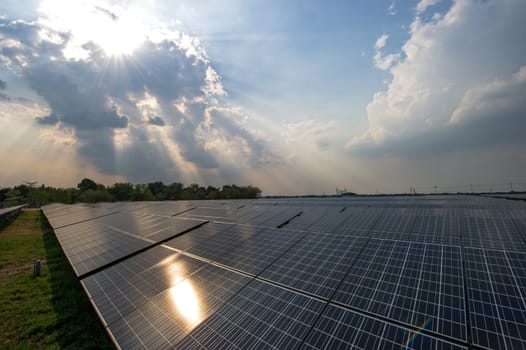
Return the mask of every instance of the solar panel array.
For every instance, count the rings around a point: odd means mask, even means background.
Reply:
[[[17,206],[10,207],[4,208],[0,208],[0,216],[6,215],[13,212],[21,209],[27,205],[19,205]]]
[[[526,349],[526,202],[474,196],[409,196],[401,197],[304,198],[223,201],[110,203],[93,205],[48,205],[43,210],[82,285],[116,346],[123,349],[163,348],[200,349],[237,348],[317,349],[321,348],[454,349]]]

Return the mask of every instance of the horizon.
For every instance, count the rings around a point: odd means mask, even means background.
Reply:
[[[411,188],[460,192],[479,186],[479,190],[526,190],[526,45],[525,1],[517,0],[490,1],[444,0],[353,2],[289,1],[244,2],[240,0],[155,2],[88,0],[74,3],[60,0],[34,0],[22,3],[10,0],[0,4],[0,163],[4,164],[0,184],[10,188],[29,180],[59,188],[73,187],[84,177],[106,186],[119,182],[142,184],[158,181],[217,186],[235,184],[259,186],[265,196],[329,195],[343,189],[359,194],[408,194]]]
[[[37,181],[31,182],[26,181],[14,186],[4,186],[0,185],[0,192],[8,190],[18,189],[22,187],[38,190],[68,190],[80,192],[85,192],[92,182],[93,189],[97,191],[101,190],[109,195],[112,189],[119,185],[130,185],[131,190],[135,189],[154,188],[156,192],[162,192],[169,187],[176,185],[181,185],[181,189],[189,190],[195,187],[207,191],[220,192],[226,187],[237,187],[241,189],[255,188],[260,192],[255,198],[295,198],[324,197],[358,197],[362,196],[366,197],[377,196],[381,197],[386,196],[424,196],[457,195],[513,195],[509,197],[502,198],[514,199],[513,194],[526,194],[526,183],[515,183],[511,182],[507,183],[489,184],[467,184],[448,187],[435,186],[417,187],[411,186],[408,191],[382,193],[378,191],[373,193],[361,192],[354,192],[345,188],[341,189],[335,188],[334,192],[292,194],[267,194],[254,184],[225,184],[219,185],[199,184],[195,183],[187,184],[179,182],[169,182],[157,181],[146,183],[116,182],[112,184],[108,184],[98,183],[88,178],[84,178],[77,185],[69,186],[54,186],[38,183]],[[171,200],[164,197],[148,199],[157,201]],[[222,200],[231,198],[210,198],[206,197],[201,199],[217,199]],[[119,199],[113,198],[112,201],[120,201]],[[523,200],[522,196],[516,198]],[[102,190],[99,186],[103,186]]]

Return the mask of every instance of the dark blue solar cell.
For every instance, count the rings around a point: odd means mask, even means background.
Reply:
[[[466,349],[466,348],[428,335],[422,334],[416,329],[403,328],[344,308],[340,306],[329,304],[303,343],[302,349],[349,349],[353,348],[364,349],[403,349],[407,348],[416,349]]]
[[[177,347],[182,349],[206,348],[211,349],[239,347],[291,349],[299,346],[323,309],[325,303],[298,293],[257,280],[253,280],[227,303],[224,307],[213,315],[188,335]]]
[[[360,253],[362,248],[367,241],[366,237],[353,237],[336,235],[312,233],[305,237],[265,270],[261,273],[261,277],[297,289],[323,297],[328,299],[340,283],[356,258]]]

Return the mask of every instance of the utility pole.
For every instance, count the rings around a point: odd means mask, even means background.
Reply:
[[[35,186],[38,182],[39,181],[24,181],[26,185],[32,188],[36,187]]]
[[[510,184],[510,192],[513,192],[513,185],[511,181]]]
[[[437,194],[437,185],[434,185],[434,193]]]

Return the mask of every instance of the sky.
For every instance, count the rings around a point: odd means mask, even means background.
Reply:
[[[225,184],[256,185],[266,195],[333,194],[337,188],[360,193],[404,193],[414,187],[418,192],[470,190],[507,190],[510,183],[526,188],[526,29],[525,0],[317,1],[240,0],[144,1],[5,0],[0,6],[0,187],[14,186],[28,180],[59,187],[75,186],[84,176],[107,185],[117,182],[146,183],[156,181],[221,186]]]

